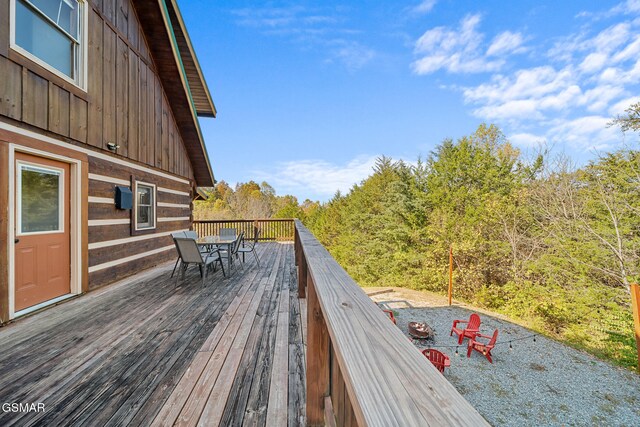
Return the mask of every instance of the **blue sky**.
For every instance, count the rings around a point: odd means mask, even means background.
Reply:
[[[216,178],[232,184],[249,180],[268,181],[279,193],[325,201],[338,190],[344,191],[370,174],[375,157],[385,155],[412,162],[427,155],[444,139],[471,134],[481,122],[498,124],[512,143],[526,152],[544,144],[569,155],[580,165],[601,152],[636,143],[637,138],[607,127],[607,121],[640,98],[640,0],[616,1],[462,1],[458,0],[394,1],[332,1],[264,2],[179,0],[179,4],[218,111],[218,118],[200,120]]]

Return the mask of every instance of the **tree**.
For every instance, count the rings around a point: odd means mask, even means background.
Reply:
[[[625,110],[625,114],[621,116],[618,116],[609,123],[609,126],[619,126],[623,132],[630,131],[640,131],[640,102],[633,104]]]

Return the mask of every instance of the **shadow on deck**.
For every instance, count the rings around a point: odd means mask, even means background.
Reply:
[[[174,287],[174,280],[169,278],[173,262],[19,321],[0,330],[0,403],[44,403],[44,412],[0,412],[0,425],[197,425],[305,425],[305,364],[301,310],[306,317],[305,300],[299,300],[292,244],[266,243],[258,245],[261,267],[250,256],[243,268],[224,280],[220,271],[209,277],[206,288],[201,287],[198,269],[192,268],[179,288]]]

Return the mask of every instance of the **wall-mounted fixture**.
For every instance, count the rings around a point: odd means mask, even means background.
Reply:
[[[107,148],[111,151],[113,152],[117,152],[117,150],[121,147],[117,144],[112,142],[108,142],[107,144]]]
[[[121,186],[115,186],[115,204],[117,209],[132,209],[133,201],[133,197],[131,189],[127,187]]]

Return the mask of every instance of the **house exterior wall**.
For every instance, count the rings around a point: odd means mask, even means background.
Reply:
[[[105,151],[109,142],[120,146],[116,155],[183,177],[193,178],[192,168],[169,103],[158,76],[145,39],[132,6],[128,0],[90,1],[87,6],[88,18],[88,79],[86,92],[52,73],[9,48],[10,29],[8,20],[10,0],[0,0],[0,16],[8,22],[0,24],[0,94],[0,118],[54,135],[72,143],[88,145]]]
[[[84,170],[82,203],[85,211],[81,249],[86,258],[81,277],[82,291],[91,290],[169,259],[175,259],[170,232],[188,229],[191,224],[191,202],[194,191],[193,169],[165,92],[149,52],[149,48],[130,0],[92,0],[87,2],[88,24],[87,80],[86,91],[61,78],[10,48],[9,0],[0,0],[0,241],[8,243],[0,246],[0,324],[9,318],[10,268],[8,254],[12,231],[9,226],[9,199],[9,151],[34,146],[44,151],[61,149],[81,157]],[[132,187],[133,179],[156,185],[157,227],[146,235],[136,232],[132,226],[132,210],[117,210],[113,201],[116,184]],[[107,149],[108,142],[119,146],[116,154]]]

